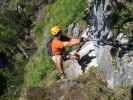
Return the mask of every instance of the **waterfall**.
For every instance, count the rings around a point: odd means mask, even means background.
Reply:
[[[66,73],[68,77],[73,77],[71,76],[77,77],[83,74],[82,71],[86,73],[92,67],[97,67],[103,72],[105,80],[108,82],[108,86],[112,88],[116,86],[125,86],[133,84],[133,48],[130,50],[129,50],[126,48],[127,52],[123,47],[118,47],[124,43],[124,48],[127,47],[133,47],[133,43],[129,41],[130,45],[128,44],[128,38],[125,38],[123,34],[121,33],[120,32],[116,38],[113,37],[113,35],[112,30],[114,25],[113,22],[114,15],[114,11],[118,9],[117,6],[117,0],[94,0],[93,2],[93,6],[91,9],[91,14],[88,19],[90,19],[92,23],[91,27],[90,25],[86,30],[84,30],[81,36],[82,39],[84,40],[83,45],[80,46],[79,55],[80,55],[80,59],[77,61],[70,60],[67,65],[72,65],[66,69]],[[115,55],[115,58],[112,54],[114,48],[118,50],[117,51]],[[75,51],[71,53],[74,54]],[[125,44],[126,42],[126,46]]]
[[[106,80],[110,82],[108,82],[112,87],[113,83],[113,70],[112,61],[110,53],[110,51],[112,47],[108,45],[102,44],[105,43],[110,39],[112,35],[111,28],[111,18],[110,18],[112,14],[112,8],[110,0],[95,0],[94,2],[93,13],[95,32],[95,37],[97,42],[96,51],[97,62],[100,68],[101,68],[105,75]]]
[[[117,85],[121,85],[126,84],[126,85],[131,84],[133,83],[132,76],[133,78],[132,71],[133,73],[133,68],[130,66],[133,66],[132,61],[133,63],[133,58],[130,63],[131,64],[127,63],[125,65],[124,59],[127,59],[123,57],[124,58],[117,57],[117,66],[119,67],[118,69],[114,69],[114,65],[112,63],[113,59],[111,55],[111,50],[113,46],[105,44],[110,41],[112,37],[112,32],[111,32],[113,24],[113,12],[117,9],[115,4],[115,2],[117,2],[117,0],[115,1],[111,0],[94,0],[94,3],[92,11],[93,12],[92,17],[94,21],[93,26],[94,24],[95,31],[94,35],[95,33],[96,47],[96,57],[98,65],[103,72],[106,79],[110,87],[113,87]],[[123,54],[123,56],[128,55],[128,52],[127,54]],[[125,56],[128,57],[130,56]]]

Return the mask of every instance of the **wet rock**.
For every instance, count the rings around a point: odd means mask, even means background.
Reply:
[[[0,8],[1,8],[6,5],[6,0],[0,0]]]
[[[87,71],[92,67],[97,67],[98,66],[96,58],[96,49],[95,42],[90,40],[91,41],[89,41],[84,44],[79,52],[80,58],[79,63],[82,67],[82,68],[85,72],[89,72]]]
[[[133,74],[133,56],[129,56],[130,52],[133,52],[131,51],[127,51],[129,52],[124,54],[120,57],[117,57],[117,65],[118,69],[117,76],[117,80],[115,80],[115,83],[118,83],[115,85],[127,85],[125,86],[131,85],[129,86],[133,85],[133,78],[132,80]],[[119,79],[119,83],[118,81]]]
[[[123,34],[125,33],[119,33],[119,34],[116,39],[119,43],[119,44],[124,45],[128,45],[129,41],[128,37],[125,35]]]
[[[128,53],[133,50],[132,47],[131,42],[133,40],[129,40],[129,38],[123,33],[119,33],[116,40],[118,43],[116,48],[117,48],[116,54],[115,57],[111,55],[111,53],[110,52],[113,47],[113,45],[107,44],[103,44],[105,43],[112,38],[112,31],[111,33],[112,25],[112,20],[111,16],[112,16],[114,11],[119,7],[122,6],[117,4],[122,4],[126,1],[124,0],[120,1],[120,0],[113,1],[107,0],[95,0],[93,8],[93,20],[95,20],[94,23],[95,33],[94,31],[95,36],[94,38],[96,41],[96,58],[98,65],[103,72],[106,80],[108,82],[108,86],[111,87],[119,86],[123,85],[127,85],[132,84],[132,70],[133,70],[131,66],[133,66],[132,63],[132,58]],[[113,61],[115,61],[116,65],[113,65]]]
[[[83,37],[83,43],[81,43],[81,47],[78,53],[79,53],[80,57],[81,58],[77,60],[79,61],[75,60],[70,60],[65,62],[65,64],[67,67],[65,69],[66,76],[71,79],[74,78],[76,78],[80,76],[80,74],[81,76],[83,72],[88,72],[88,70],[92,67],[97,67],[98,65],[97,66],[96,53],[96,44],[95,46],[96,42],[92,39],[94,39],[94,35],[91,30],[92,29],[88,27],[86,30],[84,30],[81,36],[82,39]],[[72,52],[70,53],[73,54],[77,51],[76,50]]]
[[[79,37],[80,33],[80,25],[77,23],[73,23],[69,25],[68,28],[68,36],[75,38]]]

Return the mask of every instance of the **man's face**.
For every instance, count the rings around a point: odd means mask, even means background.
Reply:
[[[60,39],[61,39],[62,32],[61,30],[58,34],[57,38]]]

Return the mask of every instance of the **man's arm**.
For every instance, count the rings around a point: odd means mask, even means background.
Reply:
[[[80,43],[80,39],[71,39],[70,41],[66,41],[64,42],[64,46],[72,46]]]

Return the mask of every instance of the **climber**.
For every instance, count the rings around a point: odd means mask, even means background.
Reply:
[[[55,26],[51,28],[51,34],[53,37],[52,41],[51,42],[51,49],[52,53],[51,56],[56,68],[59,72],[60,73],[60,77],[61,79],[65,78],[65,75],[63,67],[63,56],[62,58],[64,51],[64,47],[68,47],[79,44],[80,43],[80,39],[75,39],[73,38],[66,41],[61,39],[62,31],[60,27],[59,26]],[[79,57],[78,53],[76,52],[74,56],[75,56],[75,58]],[[69,57],[71,56],[65,55]]]

